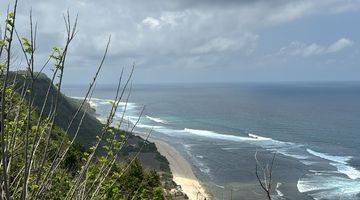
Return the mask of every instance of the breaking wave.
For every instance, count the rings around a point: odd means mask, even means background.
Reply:
[[[242,136],[224,134],[208,130],[201,130],[189,128],[184,129],[172,127],[169,122],[158,117],[153,117],[146,115],[136,126],[141,129],[151,129],[154,131],[174,137],[197,137],[206,138],[212,140],[220,140],[232,142],[244,142],[274,152],[297,159],[309,168],[314,167],[308,173],[298,180],[297,187],[299,192],[307,194],[316,199],[328,199],[332,200],[339,199],[357,199],[360,192],[360,171],[350,165],[351,156],[344,156],[332,155],[315,151],[302,144],[277,140],[252,133]],[[92,98],[89,102],[90,106],[94,107],[100,118],[108,115],[106,115],[113,101],[109,99],[102,99]],[[134,103],[127,103],[126,119],[133,124],[138,120],[138,106]],[[192,158],[203,173],[210,173],[210,169],[201,160],[201,155],[197,155]],[[120,102],[118,111],[115,116],[117,119],[121,117],[125,107],[125,102]],[[329,170],[316,170],[319,163],[326,166]],[[279,197],[284,196],[279,189],[280,184],[278,184],[276,190]],[[237,147],[221,148],[226,151],[236,150]],[[74,98],[82,99],[80,96]],[[186,152],[190,153],[190,149]],[[334,170],[329,169],[334,168]]]
[[[325,160],[331,166],[335,167],[337,171],[326,170],[321,171],[311,170],[309,171],[310,173],[301,178],[298,182],[297,186],[299,191],[303,193],[307,193],[315,199],[327,199],[331,200],[344,199],[348,199],[350,200],[359,198],[360,188],[360,171],[349,165],[349,161],[353,158],[350,156],[336,156],[318,152],[307,148],[307,152],[323,161]]]
[[[158,123],[167,124],[168,122],[162,119],[148,116],[147,114],[146,117],[146,118],[153,121]]]
[[[217,133],[217,132],[205,130],[200,130],[185,128],[183,131],[187,133],[190,133],[194,135],[210,138],[215,139],[225,140],[234,141],[238,141],[242,142],[247,140],[248,141],[265,140],[269,140],[269,138],[257,137],[246,137],[230,135],[222,134]]]
[[[327,154],[314,151],[310,149],[307,149],[308,152],[313,155],[329,161],[330,161],[330,165],[331,165],[337,168],[338,172],[344,174],[350,178],[351,179],[359,179],[360,177],[360,171],[351,166],[350,166],[348,162],[350,161],[352,157],[350,156],[335,156]]]

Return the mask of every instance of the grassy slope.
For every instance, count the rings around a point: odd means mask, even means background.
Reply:
[[[77,103],[71,100],[67,97],[61,93],[59,100],[59,105],[57,114],[55,122],[58,126],[65,130],[77,109]],[[84,146],[88,146],[93,140],[95,135],[101,131],[102,127],[101,123],[94,117],[90,115],[86,114],[82,125],[78,135],[78,141],[82,143]],[[34,106],[39,112],[44,102],[47,90],[51,81],[45,74],[40,74],[38,79],[36,82],[34,90],[35,92],[35,97]],[[45,107],[45,115],[50,112],[52,106],[55,102],[56,96],[56,89],[54,85],[51,85],[48,101]],[[73,136],[80,121],[82,114],[83,110],[75,120],[69,131],[70,136]],[[19,92],[24,83],[25,79],[23,75],[25,72],[21,72],[17,75],[16,88],[19,88]],[[12,78],[15,76],[15,73],[10,73]]]
[[[86,147],[92,144],[96,136],[100,133],[103,126],[93,115],[86,113],[81,127],[78,134],[77,142]],[[159,154],[154,143],[148,143],[143,149],[141,154],[139,155],[140,159],[145,167],[161,171],[169,172],[169,166],[166,158]],[[61,94],[59,101],[59,105],[56,119],[55,121],[56,125],[60,127],[65,131],[68,126],[69,122],[79,106],[79,100],[73,99]],[[45,74],[40,74],[34,88],[35,96],[34,106],[39,112],[44,102],[47,90],[51,81]],[[137,152],[145,141],[137,136],[131,135],[127,145],[123,152],[124,158]],[[48,114],[56,98],[56,89],[54,85],[51,85],[48,101],[45,107],[45,113]],[[16,87],[18,92],[21,92],[21,89],[24,84],[25,80],[23,71],[20,71],[16,77]],[[83,111],[82,111],[75,120],[69,131],[69,135],[73,136],[80,121]],[[15,72],[10,72],[10,79],[13,80],[15,76]]]

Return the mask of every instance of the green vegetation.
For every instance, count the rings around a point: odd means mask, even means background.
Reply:
[[[163,199],[163,190],[159,175],[153,170],[145,170],[138,159],[133,160],[130,165],[131,154],[138,153],[141,149],[141,153],[155,153],[155,159],[159,161],[160,170],[168,173],[169,169],[168,164],[166,159],[158,153],[154,144],[129,134],[127,142],[135,145],[125,145],[121,150],[121,154],[126,162],[114,164],[99,190],[99,196],[108,199]],[[42,194],[41,199],[65,199],[67,191],[71,188],[73,179],[77,176],[87,157],[91,151],[78,142],[84,142],[80,136],[70,147],[62,162],[49,181],[49,185]],[[14,147],[24,145],[23,138],[21,134],[26,131],[27,124],[26,119],[27,104],[30,91],[26,91],[21,97],[22,86],[27,84],[25,79],[26,75],[24,72],[9,72],[9,79],[13,84],[7,89],[6,100],[6,108],[13,108],[10,110],[6,110],[7,116],[6,115],[5,125],[8,135],[18,136],[12,142]],[[127,133],[110,127],[108,131],[111,136],[118,134],[121,139],[113,141],[108,136],[106,140],[108,145],[103,145],[101,150],[98,156],[92,163],[87,172],[87,185],[92,185],[98,180],[97,176],[102,173],[99,169],[106,165],[111,164],[109,159],[113,154],[113,149],[109,148],[110,144],[114,146],[123,143]],[[32,130],[29,135],[29,141],[35,140],[37,130],[44,133],[48,130],[50,118],[44,117],[39,120],[39,116],[41,105],[34,102],[44,102],[45,93],[42,91],[34,90],[36,94],[33,101],[30,124]],[[46,153],[49,158],[56,154],[59,147],[62,141],[69,146],[71,139],[61,127],[64,123],[58,123],[55,121]],[[12,174],[10,182],[20,181],[15,176],[24,165],[24,160],[20,149],[15,148],[11,148],[10,154],[18,154],[18,156],[14,156],[12,162],[8,165]],[[58,121],[62,122],[60,116],[67,116],[62,112],[75,113],[78,102],[61,94],[63,101],[62,108],[59,112]],[[35,168],[30,177],[28,185],[30,193],[38,190],[39,186],[37,179],[43,179],[45,174],[37,174]],[[44,75],[40,75],[37,81],[38,88],[51,84]],[[95,127],[103,127],[103,125],[90,115],[82,112],[88,117],[82,120],[88,119]],[[9,187],[15,191],[11,191],[13,198],[20,198],[21,194],[21,188],[19,188]],[[46,143],[44,134],[39,142],[38,147],[44,147]],[[45,152],[40,150],[35,152],[35,157],[40,159]],[[95,138],[96,131],[92,130],[87,133],[85,128],[84,132]],[[48,169],[52,165],[47,158],[44,166]],[[37,126],[37,121],[40,121],[39,129]],[[66,101],[68,100],[73,101],[73,104]],[[46,115],[49,115],[49,110]]]
[[[29,194],[37,199],[62,199],[69,198],[69,192],[74,186],[74,182],[82,168],[86,163],[87,158],[95,149],[93,147],[88,150],[75,141],[71,146],[71,139],[60,126],[56,123],[49,132],[51,124],[50,110],[45,116],[40,119],[38,107],[35,106],[37,101],[43,101],[43,96],[36,93],[36,98],[33,98],[33,106],[29,108],[29,103],[27,99],[31,95],[31,90],[25,91],[19,85],[26,85],[26,81],[20,81],[27,76],[20,73],[16,74],[10,73],[9,79],[13,84],[6,89],[5,102],[5,110],[6,116],[3,122],[5,129],[4,133],[6,137],[5,141],[8,145],[8,149],[7,153],[11,159],[7,162],[8,170],[8,177],[10,198],[16,199],[21,198],[23,177],[22,174],[25,164],[22,147],[27,147],[27,152],[34,152],[32,166],[27,185]],[[86,180],[82,183],[84,188],[87,188],[88,195],[94,199],[163,199],[162,192],[163,191],[158,174],[152,170],[144,170],[138,159],[130,160],[124,163],[113,163],[115,154],[114,151],[118,150],[120,146],[125,140],[126,133],[109,127],[107,131],[108,136],[102,146],[102,152],[105,154],[98,155],[93,160],[89,166],[85,174]],[[62,146],[64,149],[69,148],[62,161],[57,161],[53,158],[58,152],[58,148]],[[146,146],[145,141],[138,140],[138,146],[133,147],[133,149],[125,148],[123,154],[129,154],[129,152],[136,152],[140,150],[141,146]],[[157,151],[153,144],[143,150],[149,152]],[[71,112],[70,105],[65,103],[62,106],[66,112]],[[54,161],[60,165],[52,171],[50,170]],[[31,110],[30,120],[28,120],[27,110]],[[47,173],[39,173],[47,171],[51,174],[49,178],[46,178]],[[39,81],[40,86],[47,82]],[[31,141],[27,146],[25,140]],[[96,122],[95,126],[103,126]],[[105,166],[112,165],[111,169]],[[48,133],[50,133],[50,137],[46,138]],[[1,79],[3,83],[4,78],[2,75]],[[100,180],[103,183],[99,186]],[[118,139],[113,140],[114,136]],[[32,90],[34,93],[38,90]],[[28,131],[27,135],[23,134]],[[89,119],[93,120],[89,115]],[[30,126],[30,130],[26,129]],[[22,96],[20,91],[23,91]]]
[[[57,88],[53,85],[51,80],[45,74],[41,73],[35,73],[38,77],[34,85],[33,91],[35,93],[32,106],[36,109],[37,112],[41,112],[42,107],[44,106],[43,116],[47,116],[51,112],[54,101],[57,96]],[[71,116],[73,116],[82,102],[80,100],[72,99],[60,93],[58,98],[59,104],[58,103],[57,115],[54,121],[56,125],[60,127],[64,130],[66,130],[71,120]],[[102,130],[103,125],[93,116],[89,114],[85,114],[82,123],[81,127],[78,133],[78,139],[82,144],[86,146],[90,145],[93,141],[94,137]],[[26,71],[19,71],[15,72],[10,72],[8,76],[11,81],[16,79],[14,87],[16,91],[20,91],[24,85],[29,85],[30,81],[26,79],[28,75]],[[79,114],[75,117],[72,127],[70,125],[69,134],[75,134],[77,127],[76,125],[80,123],[81,118],[84,113],[84,109],[81,109]],[[30,100],[30,96],[28,95],[24,97],[28,100]],[[46,100],[47,92],[49,89],[48,100]]]
[[[37,26],[33,25],[31,13],[29,19],[29,37],[21,37],[15,30],[16,20],[17,0],[8,13],[4,25],[5,29],[0,40],[0,90],[1,94],[0,117],[0,140],[1,148],[0,185],[1,199],[151,199],[164,199],[163,195],[164,189],[160,177],[156,171],[149,169],[141,163],[142,153],[152,156],[155,163],[165,170],[164,175],[169,173],[168,162],[158,154],[155,145],[132,134],[133,127],[128,131],[122,131],[110,126],[120,101],[127,101],[130,93],[129,84],[133,70],[126,81],[122,83],[123,74],[121,74],[111,110],[105,124],[101,124],[94,116],[88,114],[89,108],[86,103],[91,98],[97,78],[106,57],[110,41],[108,42],[102,59],[82,101],[77,101],[64,96],[61,92],[64,72],[68,50],[76,32],[77,18],[73,23],[70,19],[69,13],[64,16],[66,35],[65,44],[61,47],[54,47],[48,59],[39,71],[50,66],[54,74],[48,79],[44,74],[35,72],[36,40]],[[10,72],[11,67],[17,68],[14,64],[13,52],[15,43],[19,45],[20,53],[25,61],[26,70],[14,72]]]

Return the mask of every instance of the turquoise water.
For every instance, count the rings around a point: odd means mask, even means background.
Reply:
[[[345,83],[315,83],[229,84],[141,85],[135,86],[130,98],[126,116],[129,121],[135,122],[141,108],[146,104],[146,111],[141,120],[137,130],[144,133],[153,128],[152,137],[160,138],[169,142],[185,156],[193,165],[197,176],[206,183],[211,193],[219,199],[233,189],[233,198],[239,198],[244,191],[244,183],[255,186],[246,189],[257,191],[254,170],[255,163],[254,158],[255,150],[260,152],[264,162],[270,157],[273,152],[277,152],[277,160],[274,176],[278,187],[274,194],[279,198],[302,199],[358,199],[360,191],[360,141],[359,137],[360,123],[360,83],[352,82]],[[110,105],[108,100],[114,96],[115,86],[99,86],[91,103],[103,117]],[[82,97],[81,86],[68,86],[65,91],[68,96]]]

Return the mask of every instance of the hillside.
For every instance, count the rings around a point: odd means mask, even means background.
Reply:
[[[51,85],[50,88],[48,100],[45,106],[45,116],[51,111],[52,103],[53,105],[56,98],[56,90],[55,85],[51,84],[51,80],[44,74],[40,74],[35,84],[34,90],[35,96],[33,106],[39,111],[40,111],[45,100],[45,98],[49,85]],[[61,94],[59,100],[58,111],[55,120],[56,125],[60,127],[65,131],[72,117],[76,111],[78,107],[78,100],[72,99]],[[93,141],[95,137],[102,129],[102,125],[96,118],[89,114],[85,114],[83,122],[78,134],[78,141],[83,145],[87,146]],[[15,75],[16,77],[15,91],[20,92],[26,80],[24,76],[26,72],[20,70],[17,75],[14,71],[10,73],[10,79],[14,81]],[[83,111],[76,117],[76,118],[73,124],[70,128],[69,132],[70,136],[73,136],[80,121]]]
[[[90,107],[90,112],[86,113],[79,131],[76,141],[86,148],[90,145],[94,143],[96,136],[100,133],[103,126],[99,120],[95,118],[93,114],[96,111]],[[39,75],[34,88],[35,97],[33,105],[36,110],[40,112],[49,86],[50,84],[49,100],[45,107],[45,116],[50,112],[53,102],[56,97],[56,87],[51,83],[51,79],[42,73]],[[169,172],[169,168],[167,160],[157,151],[156,146],[152,143],[148,142],[142,149],[141,153],[139,154],[139,158],[146,168],[154,169],[160,171]],[[63,130],[66,130],[71,119],[80,104],[80,100],[71,98],[61,94],[59,100],[59,106],[56,118],[55,119],[55,124]],[[128,157],[137,152],[145,141],[139,137],[134,135],[130,135],[126,146],[123,151],[124,159],[125,161]],[[16,80],[14,90],[20,93],[24,85],[28,83],[24,76],[26,72],[22,71],[9,73],[10,80]],[[69,137],[73,136],[80,121],[82,115],[84,111],[82,109],[80,113],[76,118],[69,131]],[[91,106],[87,104],[83,107]]]
[[[149,184],[146,188],[152,188],[154,193],[148,195],[155,195],[158,187],[157,181],[161,181],[161,187],[169,191],[177,186],[172,180],[172,176],[169,168],[169,164],[165,157],[158,152],[154,143],[148,142],[140,137],[131,134],[124,147],[121,152],[118,162],[114,167],[115,173],[117,168],[121,169],[127,165],[125,164],[130,162],[129,172],[125,174],[126,179],[121,179],[121,184],[125,184],[129,194],[131,194],[138,183],[134,186],[126,180],[135,178],[138,182],[142,179]],[[85,117],[75,144],[70,149],[64,160],[64,162],[59,170],[64,170],[70,172],[60,175],[64,177],[58,180],[60,184],[64,184],[63,181],[66,181],[77,174],[79,169],[84,164],[83,160],[92,150],[87,147],[96,142],[96,137],[100,132],[103,126],[92,114],[85,113]],[[60,145],[61,141],[69,142],[73,136],[76,125],[72,128],[67,136],[64,131],[68,125],[79,104],[79,100],[73,99],[61,94],[60,98],[59,107],[51,141],[49,153],[56,153],[56,146]],[[35,98],[33,102],[33,107],[36,111],[31,118],[32,125],[37,121],[39,112],[44,102],[47,89],[50,85],[49,99],[55,99],[56,91],[55,86],[51,84],[51,80],[44,74],[40,74],[36,82],[34,89]],[[14,83],[11,89],[16,95],[12,95],[8,97],[15,102],[19,102],[21,96],[29,96],[27,95],[21,95],[22,89],[28,82],[25,78],[25,71],[9,72],[9,83]],[[103,153],[97,153],[97,161],[92,165],[96,166],[106,160],[106,152],[104,149]],[[11,112],[8,116],[10,121],[16,121],[16,113]],[[45,105],[45,114],[51,111],[51,102]],[[182,193],[175,199],[182,199],[187,198]],[[133,159],[134,155],[139,156],[135,161],[129,162]],[[52,197],[56,193],[48,193],[48,197]],[[114,131],[123,134],[121,130],[111,129]],[[76,118],[75,123],[79,123],[80,118]],[[153,174],[152,170],[156,170],[158,175]],[[51,190],[56,189],[57,185],[53,185]],[[98,173],[94,167],[92,173]],[[18,143],[23,143],[20,136]],[[40,146],[43,147],[43,141],[40,141]],[[17,165],[21,165],[21,163],[14,163]],[[42,119],[45,123],[46,118]],[[90,112],[94,113],[95,109]],[[34,137],[32,134],[30,138]],[[50,163],[46,163],[48,166]]]

